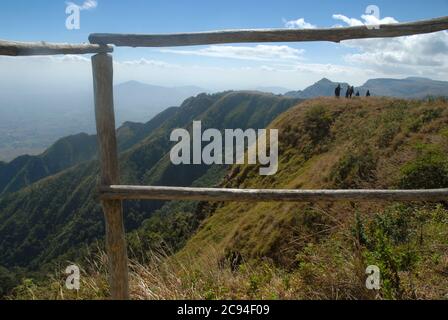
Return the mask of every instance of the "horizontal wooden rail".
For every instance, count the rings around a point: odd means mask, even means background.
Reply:
[[[242,189],[208,188],[174,187],[142,186],[113,186],[99,187],[100,198],[109,200],[113,199],[120,200],[128,199],[133,200],[189,200],[212,201],[246,201],[250,202],[277,201],[303,202],[312,201],[335,201],[339,200],[352,201],[439,201],[448,200],[448,189],[404,190],[302,190],[280,189]]]
[[[97,44],[113,44],[117,46],[142,47],[159,47],[199,45],[229,43],[272,42],[326,41],[337,42],[353,39],[395,37],[435,32],[448,29],[448,16],[443,17],[407,23],[384,24],[375,29],[363,26],[317,29],[264,29],[242,30],[231,30],[190,33],[164,34],[126,34],[94,33],[89,36],[89,42]]]
[[[58,43],[36,42],[21,42],[0,40],[0,55],[13,56],[23,56],[46,55],[71,54],[93,54],[113,52],[113,47],[105,45],[91,44],[78,44]]]

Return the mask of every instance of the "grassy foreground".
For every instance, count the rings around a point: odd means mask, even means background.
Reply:
[[[331,232],[325,240],[317,242],[312,239],[301,239],[308,243],[297,256],[298,266],[286,269],[278,266],[268,259],[243,261],[236,268],[224,264],[220,255],[210,247],[207,258],[199,261],[193,257],[178,257],[158,252],[147,252],[144,264],[132,259],[130,269],[131,295],[133,299],[406,299],[448,299],[448,211],[440,205],[433,207],[423,207],[417,210],[401,205],[396,205],[366,222],[362,222],[356,215],[350,223],[338,222],[338,229],[331,231],[316,223],[316,214],[304,225],[308,228],[317,228],[314,237],[320,237],[321,232]],[[104,253],[98,252],[83,263],[80,288],[78,292],[66,289],[64,268],[59,269],[45,281],[39,282],[28,279],[15,289],[9,299],[105,299],[108,295],[106,257]],[[376,264],[381,268],[382,284],[380,291],[367,290],[365,286],[365,266],[369,264]],[[331,217],[330,212],[321,211],[321,217]]]

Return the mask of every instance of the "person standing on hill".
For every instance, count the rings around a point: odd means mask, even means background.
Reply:
[[[350,99],[351,99],[354,93],[354,86],[351,86],[350,89],[349,95]]]
[[[369,90],[367,90],[366,97],[370,97],[371,95]]]
[[[340,96],[341,91],[341,87],[339,83],[335,90],[335,94],[336,98],[339,98]]]
[[[353,95],[354,91],[354,87],[349,85],[347,88],[346,97],[346,98],[350,98],[351,99]]]

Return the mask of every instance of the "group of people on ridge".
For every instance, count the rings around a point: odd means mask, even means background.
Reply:
[[[354,87],[349,85],[348,85],[345,96],[347,98],[352,98],[353,94],[355,93],[354,91]],[[339,83],[335,90],[335,95],[338,99],[340,97],[341,93],[341,89],[342,89],[340,84]],[[369,90],[367,90],[366,97],[368,97],[371,95]],[[360,92],[358,91],[357,90],[355,96],[359,97],[360,96]]]

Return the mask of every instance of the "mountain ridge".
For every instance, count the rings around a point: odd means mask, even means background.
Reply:
[[[15,193],[0,196],[0,265],[11,266],[26,266],[31,269],[38,269],[56,259],[79,257],[78,249],[104,237],[104,225],[100,207],[95,198],[95,191],[99,169],[97,160],[82,163],[36,182]],[[119,159],[122,183],[147,185],[153,183],[168,184],[173,181],[182,185],[190,185],[202,177],[206,176],[209,168],[205,166],[173,166],[167,157],[172,144],[169,140],[171,130],[178,127],[191,129],[192,120],[202,120],[205,126],[218,124],[217,128],[238,127],[244,128],[249,127],[261,128],[267,125],[274,117],[296,104],[300,100],[266,94],[243,92],[225,92],[211,95],[203,94],[187,99],[180,107],[172,109],[172,114],[166,116],[157,128],[139,138],[128,148],[120,153]],[[129,232],[137,228],[158,209],[162,208],[165,203],[160,201],[142,202],[125,202],[125,225]],[[124,132],[119,130],[119,136],[128,133],[128,127]],[[221,172],[214,177],[218,178],[225,173]]]
[[[15,192],[33,183],[81,163],[95,159],[97,155],[97,136],[82,133],[62,138],[57,141],[41,154],[36,156],[25,155],[19,157],[8,163],[0,163],[0,195]],[[176,112],[177,107],[171,107],[163,111],[145,123],[139,123],[127,122],[117,129],[117,141],[119,151],[123,151],[131,147],[147,135],[157,128],[169,117]]]
[[[403,79],[381,78],[369,79],[362,85],[355,88],[355,94],[358,90],[361,96],[365,96],[368,89],[373,96],[386,96],[400,98],[424,98],[428,96],[448,96],[448,82],[419,77],[408,77]],[[349,84],[345,82],[334,82],[326,78],[322,79],[306,88],[302,90],[288,92],[284,95],[298,98],[307,99],[323,96],[334,96],[334,90],[339,83],[342,88],[341,96],[343,96],[347,87]]]

